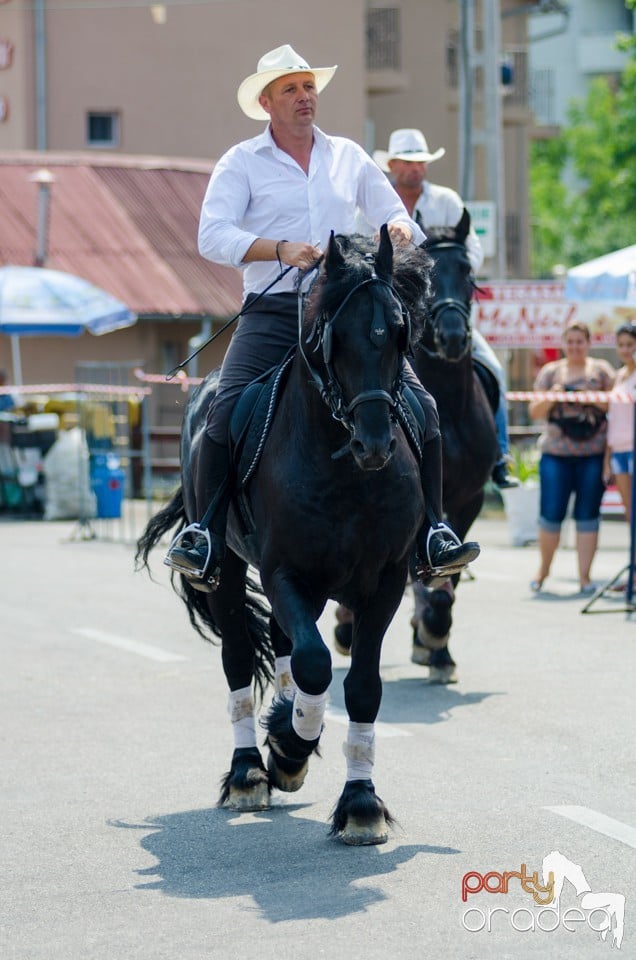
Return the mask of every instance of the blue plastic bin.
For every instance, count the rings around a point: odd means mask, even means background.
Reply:
[[[96,496],[97,502],[97,518],[120,518],[124,493],[125,473],[121,468],[119,459],[112,455],[94,455],[91,460],[91,486]]]

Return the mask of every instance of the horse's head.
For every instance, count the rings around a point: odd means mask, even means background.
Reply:
[[[470,316],[472,295],[475,287],[465,243],[470,227],[470,216],[465,208],[462,217],[454,228],[424,227],[428,238],[423,245],[433,260],[431,279],[433,297],[429,308],[427,321],[422,336],[422,346],[447,361],[456,362],[462,359],[469,353],[471,346],[471,331]]]
[[[331,236],[320,273],[308,299],[300,346],[310,370],[335,419],[341,422],[351,435],[350,441],[341,452],[351,452],[359,466],[366,470],[380,470],[388,463],[396,447],[393,413],[400,385],[403,360],[409,341],[409,316],[392,285],[393,250],[387,227],[382,226],[379,247],[367,238],[359,236]]]

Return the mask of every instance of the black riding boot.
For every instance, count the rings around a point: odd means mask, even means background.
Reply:
[[[225,547],[225,534],[229,504],[231,499],[231,490],[229,478],[230,460],[228,447],[212,440],[203,433],[197,460],[195,490],[197,513],[203,519],[208,509],[212,507],[212,516],[202,528],[198,522],[190,525],[175,538],[164,561],[167,565],[191,579],[193,586],[199,584],[206,589],[215,589],[218,584],[218,578]]]
[[[416,569],[417,577],[430,587],[438,586],[451,576],[459,572],[479,555],[481,546],[476,542],[462,543],[449,526],[440,520],[443,515],[442,500],[442,448],[441,435],[424,444],[420,473],[426,508],[426,519],[416,538]]]
[[[507,458],[501,458],[495,465],[492,471],[491,477],[496,486],[501,489],[513,488],[519,486],[519,481],[516,477],[512,476],[508,472],[508,463]]]

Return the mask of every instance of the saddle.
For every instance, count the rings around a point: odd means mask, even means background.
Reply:
[[[494,415],[498,408],[500,400],[498,383],[494,375],[491,370],[474,357],[472,359],[473,369],[481,383],[492,411]]]
[[[282,363],[270,369],[247,385],[236,403],[231,416],[229,429],[230,453],[236,480],[236,490],[241,491],[247,486],[257,467],[294,355],[295,349],[288,353]]]

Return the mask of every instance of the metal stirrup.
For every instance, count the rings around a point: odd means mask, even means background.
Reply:
[[[202,527],[196,522],[187,526],[176,535],[171,542],[163,562],[171,568],[180,573],[186,576],[194,579],[203,580],[212,556],[212,545],[210,533],[207,527]],[[171,557],[172,552],[174,548],[180,545],[185,536],[194,533],[206,538],[207,552],[205,561],[202,567],[197,570],[181,565],[178,560]]]
[[[440,522],[434,527],[430,526],[428,533],[426,543],[426,550],[429,566],[433,567],[430,555],[430,541],[433,536],[439,533],[447,533],[458,546],[462,546],[462,542],[452,529],[445,522]]]

